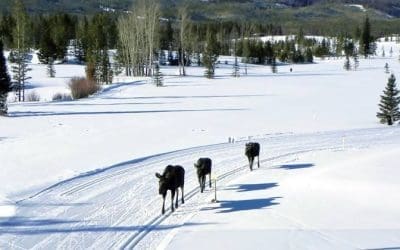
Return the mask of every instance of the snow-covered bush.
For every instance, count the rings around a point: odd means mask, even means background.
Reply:
[[[73,77],[68,84],[68,88],[69,87],[71,91],[71,95],[73,99],[78,99],[87,97],[92,94],[96,93],[99,89],[99,85],[93,80],[89,80],[85,78],[81,77]]]
[[[71,101],[72,99],[71,95],[64,93],[57,93],[53,95],[52,100],[55,101]]]
[[[31,102],[36,102],[40,101],[40,95],[35,91],[30,92],[28,95],[27,93],[26,100],[26,101]]]

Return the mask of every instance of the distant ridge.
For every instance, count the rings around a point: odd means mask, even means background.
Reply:
[[[185,2],[195,14],[194,16],[199,19],[209,19],[214,17],[223,18],[236,18],[240,17],[249,18],[258,18],[263,15],[272,13],[277,14],[292,15],[295,17],[302,16],[304,12],[315,12],[315,15],[338,15],[347,16],[350,12],[356,10],[350,10],[330,11],[326,8],[324,13],[322,8],[315,8],[315,6],[329,6],[337,8],[341,8],[358,5],[376,12],[377,17],[382,19],[400,17],[400,0],[160,0],[166,16],[170,17],[174,16],[178,7]],[[84,15],[104,11],[120,12],[128,10],[135,0],[33,0],[23,0],[27,8],[30,13],[39,13],[43,14],[62,11],[72,14]],[[0,0],[0,14],[9,11],[12,4],[13,0]]]

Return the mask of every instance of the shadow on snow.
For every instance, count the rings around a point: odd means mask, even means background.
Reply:
[[[279,205],[280,203],[274,201],[283,197],[270,197],[272,198],[260,199],[238,200],[225,200],[219,201],[219,207],[214,207],[204,208],[201,210],[218,210],[217,214],[218,213],[226,213],[244,211],[250,210],[254,210],[266,208],[276,205]]]
[[[89,112],[91,111],[85,112],[56,112],[34,111],[17,111],[9,113],[9,117],[14,118],[24,117],[39,116],[66,116],[83,115],[87,116],[88,115],[102,115],[125,114],[140,114],[163,113],[169,113],[192,112],[214,112],[237,111],[243,111],[247,109],[178,109],[176,110],[160,110],[138,111],[97,111]]]
[[[61,106],[116,106],[135,105],[155,105],[172,104],[179,103],[177,102],[123,102],[117,103],[119,102],[111,103],[86,103],[71,101],[52,101],[54,102],[42,103],[39,102],[35,103],[24,103],[23,106],[39,107],[42,106],[56,106],[54,107]]]
[[[25,235],[57,234],[77,233],[86,233],[84,232],[92,233],[97,232],[101,233],[108,232],[122,232],[145,231],[155,231],[168,230],[181,227],[203,225],[210,223],[188,223],[176,225],[164,225],[150,226],[146,225],[124,226],[112,226],[92,225],[88,225],[88,222],[56,219],[31,219],[24,217],[15,217],[4,222],[0,222],[0,234]]]
[[[245,192],[252,191],[263,190],[276,187],[278,186],[278,183],[259,183],[255,184],[240,184],[229,186],[226,188],[223,189],[226,190],[235,190],[238,192]]]
[[[184,96],[186,95],[178,96],[151,96],[123,97],[112,97],[108,96],[100,97],[97,98],[106,99],[129,99],[133,100],[138,99],[189,99],[200,98],[198,99],[205,98],[205,99],[212,98],[239,98],[256,97],[260,97],[269,96],[267,95],[262,95],[256,94],[258,95],[190,95]]]
[[[315,166],[314,164],[310,163],[305,163],[303,164],[286,164],[278,166],[277,168],[287,170],[293,170],[298,169],[309,168]]]

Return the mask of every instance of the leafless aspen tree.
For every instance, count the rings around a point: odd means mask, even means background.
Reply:
[[[189,38],[188,39],[189,27],[188,16],[187,11],[187,7],[185,6],[179,10],[180,22],[180,32],[179,36],[180,52],[179,70],[179,74],[184,76],[186,75],[185,66],[185,56],[187,49],[188,42]]]
[[[134,8],[129,12],[121,16],[118,21],[119,38],[121,45],[121,53],[124,66],[125,64],[126,74],[129,75],[146,76],[151,75],[154,56],[154,52],[158,44],[157,34],[159,25],[160,10],[158,0],[138,0],[136,3]]]

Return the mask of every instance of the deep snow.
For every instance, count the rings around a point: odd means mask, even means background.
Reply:
[[[271,243],[277,249],[299,249],[383,248],[399,246],[399,187],[395,178],[399,172],[394,166],[400,140],[398,127],[389,128],[379,124],[375,116],[380,95],[387,82],[388,74],[384,73],[384,66],[387,61],[393,73],[399,72],[398,54],[399,46],[392,41],[378,44],[378,49],[385,48],[386,57],[377,56],[368,60],[361,59],[358,71],[343,71],[343,59],[318,60],[315,64],[278,66],[278,74],[272,74],[269,67],[248,65],[248,75],[237,78],[231,77],[232,66],[223,63],[231,58],[221,58],[216,79],[208,80],[203,77],[204,68],[188,67],[188,77],[178,77],[174,67],[162,67],[166,87],[156,88],[146,79],[115,78],[116,83],[91,98],[68,102],[49,102],[54,92],[67,92],[66,83],[70,77],[84,74],[83,66],[76,65],[56,65],[57,78],[46,78],[44,65],[33,64],[33,78],[28,91],[36,91],[42,98],[42,102],[10,103],[10,117],[0,117],[0,156],[1,162],[0,217],[0,248],[112,248],[121,247],[152,248],[183,248],[189,244],[200,247],[204,243],[197,241],[207,234],[212,248],[217,249],[220,243],[228,244],[226,238],[233,239],[227,246],[243,249],[248,242],[256,247]],[[187,203],[171,216],[158,217],[161,207],[154,174],[170,163],[183,165],[187,171]],[[221,188],[221,204],[209,204],[211,193],[199,196],[192,163],[200,156],[212,157]],[[243,154],[243,143],[249,139],[263,142],[262,169],[249,173]],[[232,135],[238,140],[236,144],[226,143]],[[395,53],[389,57],[390,46]]]

